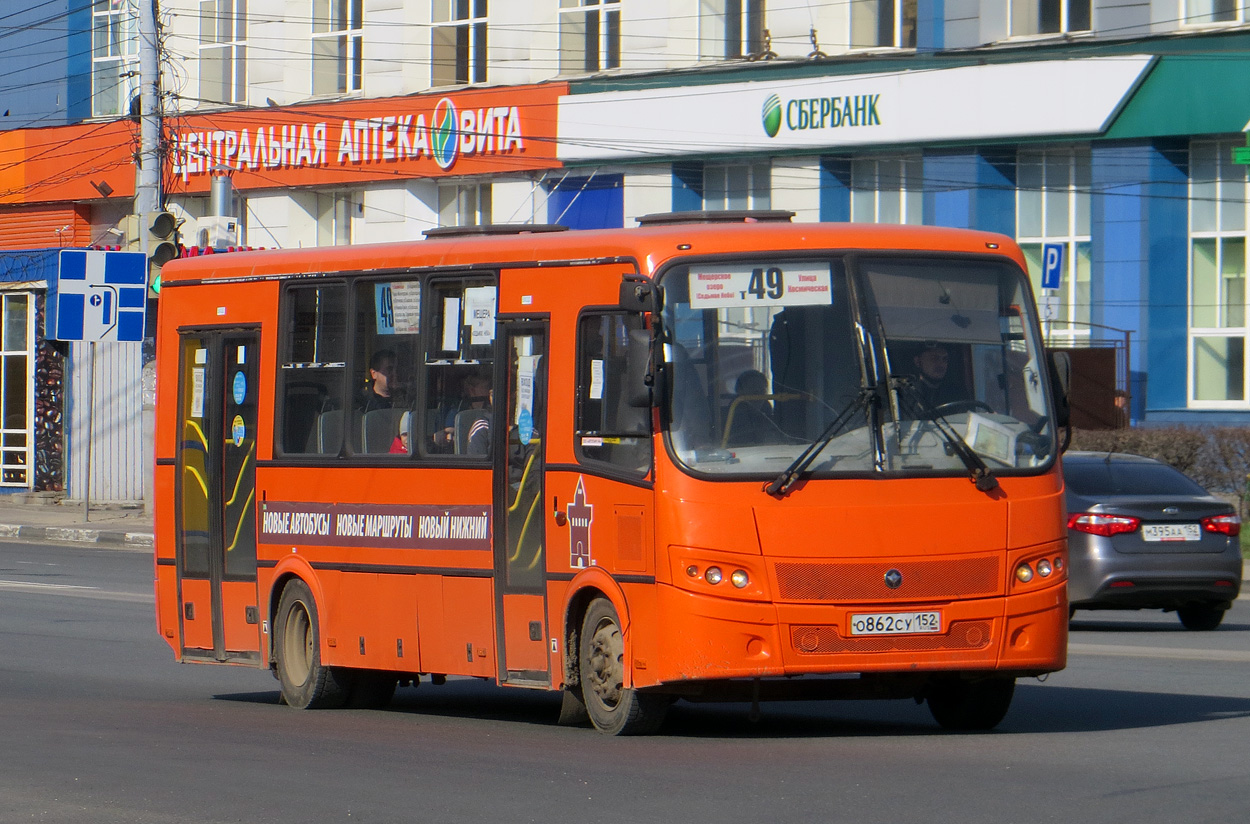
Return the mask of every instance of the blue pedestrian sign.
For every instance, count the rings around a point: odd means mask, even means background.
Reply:
[[[1059,289],[1062,276],[1064,244],[1047,243],[1043,245],[1043,259],[1041,284],[1043,289]]]
[[[148,260],[144,254],[136,252],[83,250],[72,249],[60,251],[57,283],[49,291],[46,335],[49,339],[75,341],[142,341],[145,336]]]

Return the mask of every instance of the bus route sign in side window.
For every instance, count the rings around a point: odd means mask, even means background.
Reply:
[[[726,307],[827,305],[832,302],[832,294],[829,264],[825,263],[791,263],[783,264],[704,266],[692,267],[689,273],[690,306],[695,309]]]

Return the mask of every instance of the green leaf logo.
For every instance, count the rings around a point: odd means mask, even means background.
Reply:
[[[762,111],[762,124],[765,132],[770,138],[776,137],[780,130],[782,115],[782,110],[779,97],[773,93],[764,103]]]
[[[444,98],[436,105],[432,119],[432,150],[435,161],[441,169],[448,170],[456,163],[459,141],[457,128],[458,114],[454,104],[449,98]]]

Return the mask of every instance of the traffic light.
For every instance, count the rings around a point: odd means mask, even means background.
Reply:
[[[161,269],[164,264],[179,256],[177,229],[178,224],[174,215],[167,211],[158,211],[140,215],[140,225],[147,236],[147,255],[149,263],[149,289],[154,294],[159,294],[161,287]]]

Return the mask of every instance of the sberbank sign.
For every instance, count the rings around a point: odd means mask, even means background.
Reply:
[[[881,125],[878,104],[881,94],[874,94],[788,99],[784,104],[778,95],[772,94],[765,100],[762,111],[762,123],[765,133],[770,137],[776,137],[784,123],[788,131],[801,131]]]

